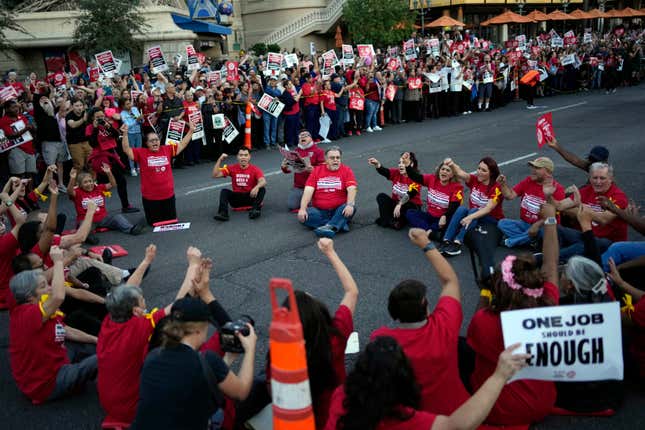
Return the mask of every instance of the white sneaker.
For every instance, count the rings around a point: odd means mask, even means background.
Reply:
[[[471,114],[472,114],[472,111],[470,110],[466,113]]]
[[[321,143],[323,144],[327,144],[332,143],[332,141],[328,139],[324,139]]]
[[[131,168],[131,176],[134,177],[138,176],[137,170],[133,168],[132,170]]]
[[[468,115],[468,113],[469,112],[465,111],[461,114],[464,115]]]
[[[378,126],[376,126],[372,129],[375,131],[382,131],[382,128]]]
[[[615,87],[612,91],[612,93],[617,93],[615,92],[617,91]]]
[[[529,105],[528,104],[527,109],[536,109],[536,106],[534,105]]]
[[[369,133],[372,133],[373,131],[374,130],[370,127],[368,127],[365,131]]]

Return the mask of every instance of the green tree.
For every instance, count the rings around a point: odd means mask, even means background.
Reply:
[[[415,19],[414,11],[409,10],[409,0],[348,0],[343,9],[343,19],[347,25],[351,39],[356,43],[371,43],[377,46],[395,45],[410,37]]]
[[[8,40],[5,33],[7,30],[11,30],[25,34],[29,33],[19,24],[15,20],[15,15],[12,10],[19,2],[12,0],[2,0],[0,3],[0,51],[3,51],[7,56],[9,50],[13,49],[13,44]]]
[[[107,50],[131,50],[141,44],[134,39],[135,35],[144,33],[149,27],[140,9],[140,0],[79,0],[80,13],[74,33],[74,43],[79,48],[90,54]]]
[[[252,51],[258,56],[260,55],[264,55],[268,52],[267,45],[264,43],[259,42],[253,45],[250,49]]]
[[[268,52],[280,53],[281,51],[281,49],[279,45],[274,43],[275,44],[268,44],[267,47]]]

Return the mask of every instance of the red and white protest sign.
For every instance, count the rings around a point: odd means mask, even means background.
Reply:
[[[540,52],[540,48],[537,46],[532,46],[531,49],[532,54],[536,56],[539,56]]]
[[[105,76],[109,78],[113,77],[117,69],[115,59],[111,51],[108,50],[94,55],[101,71]]]
[[[570,46],[575,45],[577,44],[577,40],[576,36],[565,36],[564,39],[564,45]]]
[[[132,104],[136,106],[136,102],[139,96],[139,95],[144,94],[144,92],[135,90],[131,90],[130,93],[130,97]]]
[[[354,55],[352,45],[347,45],[343,44],[342,47],[342,61],[344,65],[350,65],[354,64]]]
[[[212,87],[213,85],[218,86],[220,85],[221,81],[221,72],[219,71],[212,71],[208,73],[207,78],[208,85]]]
[[[18,137],[14,139],[8,139],[5,134],[3,130],[0,130],[0,153],[4,152],[17,147],[25,143],[32,141],[33,137],[31,133],[27,131]],[[9,125],[13,133],[16,134],[25,128],[27,126],[23,120],[19,120]]]
[[[239,132],[227,117],[224,117],[225,121],[224,130],[223,128],[222,136],[225,141],[229,144],[239,135]]]
[[[360,58],[363,58],[372,57],[376,54],[374,52],[373,45],[371,44],[358,44],[357,47],[358,53]]]
[[[160,73],[166,71],[170,68],[169,67],[164,57],[160,46],[155,46],[148,49],[148,56],[150,63],[150,71],[154,74]]]
[[[364,98],[363,96],[360,92],[356,91],[350,90],[349,97],[349,108],[354,110],[363,111],[364,109]]]
[[[204,135],[203,118],[200,110],[197,110],[189,114],[188,119],[195,127],[193,132],[192,139],[193,140],[201,139]]]
[[[490,42],[489,41],[483,40],[481,43],[481,48],[484,50],[488,50],[490,46]]]
[[[538,145],[539,148],[542,148],[548,141],[552,141],[555,137],[552,121],[552,114],[553,113],[549,112],[539,117],[536,123],[536,133]]]
[[[510,49],[515,49],[519,47],[519,41],[517,40],[509,40],[505,41],[505,48]]]
[[[171,119],[168,125],[168,129],[165,142],[166,145],[178,145],[182,139],[185,122],[180,120]]]
[[[187,70],[196,70],[200,68],[200,62],[196,52],[193,46],[188,44],[185,48],[186,52],[187,62]]]
[[[506,53],[510,63],[513,64],[517,63],[518,60],[522,57],[522,53],[519,51],[513,50]]]
[[[3,103],[9,100],[18,98],[18,94],[15,88],[11,85],[8,85],[1,88],[0,89],[0,103]]]
[[[280,71],[283,58],[283,54],[269,52],[267,58],[267,68],[271,73],[271,75],[278,75]]]
[[[67,79],[64,72],[62,71],[58,71],[53,73],[48,74],[46,78],[48,82],[52,82],[53,81],[55,87],[61,87],[66,85],[67,81]]]
[[[100,68],[98,67],[93,67],[89,69],[89,74],[90,82],[95,82],[99,80],[100,74]]]
[[[405,41],[403,45],[404,56],[406,61],[413,60],[411,59],[416,59],[417,57],[415,46],[414,39],[410,39],[406,41]]]
[[[238,63],[233,61],[227,61],[225,65],[227,74],[226,75],[226,80],[229,81],[235,81],[239,80]]]
[[[285,107],[284,103],[273,97],[265,93],[258,102],[257,104],[259,108],[265,111],[273,116],[277,118],[284,108]]]
[[[327,51],[322,54],[322,58],[325,60],[330,60],[330,61],[333,67],[334,66],[339,63],[339,61],[336,52],[332,49]]]
[[[422,88],[422,79],[419,77],[408,78],[408,88],[411,89],[418,89]]]
[[[397,91],[397,86],[393,84],[389,84],[386,89],[385,94],[386,98],[391,102],[393,101]]]
[[[397,57],[395,58],[390,58],[387,63],[387,69],[394,71],[399,69],[401,65],[400,63],[400,59]]]

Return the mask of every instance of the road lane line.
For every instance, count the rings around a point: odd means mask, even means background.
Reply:
[[[587,104],[589,102],[585,101],[584,102],[580,102],[575,104],[568,105],[553,109],[550,109],[538,112],[536,113],[539,115],[550,112],[554,112],[571,108]]]
[[[518,157],[514,158],[513,159],[498,163],[499,167],[515,163],[515,162],[519,161],[536,156],[538,154],[535,152]],[[475,174],[477,173],[476,169],[475,171],[468,172],[471,174]]]

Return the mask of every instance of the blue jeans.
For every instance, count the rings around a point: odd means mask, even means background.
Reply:
[[[582,239],[582,232],[578,230],[558,225],[557,229],[560,248],[559,255],[559,260],[564,263],[568,261],[573,255],[584,255],[584,243]],[[596,244],[600,253],[603,253],[611,244],[610,240],[602,238],[595,238]]]
[[[307,208],[308,219],[303,224],[314,229],[326,225],[332,226],[338,231],[349,231],[349,222],[356,213],[356,208],[354,208],[354,212],[351,217],[347,218],[343,215],[343,211],[347,204],[343,204],[335,209],[327,210],[319,209],[312,206]]]
[[[603,268],[604,272],[609,272],[609,268],[608,264],[609,258],[612,258],[617,266],[623,263],[645,255],[645,242],[617,242],[610,245],[608,249],[601,256]]]
[[[328,139],[334,140],[341,136],[337,134],[337,131],[339,118],[337,110],[333,110],[325,109],[325,113],[329,116],[330,122],[330,127],[327,136]]]
[[[120,231],[124,233],[129,234],[133,226],[131,222],[121,214],[116,213],[114,214],[108,214],[104,219],[97,223],[97,227],[102,228],[107,228],[111,230],[115,230]]]
[[[503,219],[498,222],[498,227],[506,237],[505,245],[510,248],[528,243],[530,242],[530,238],[527,232],[532,225],[522,220],[507,219]]]
[[[377,114],[379,110],[380,104],[379,102],[369,99],[365,99],[366,114],[365,115],[365,127],[373,128],[377,126]]]
[[[424,230],[432,229],[432,231],[439,231],[439,224],[438,226],[439,219],[431,215],[427,212],[422,210],[416,209],[411,209],[406,212],[405,216],[410,226],[416,228],[420,228]]]
[[[263,123],[264,139],[264,143],[265,147],[272,146],[276,146],[277,134],[277,118],[270,114],[263,111]]]
[[[337,122],[337,127],[335,131],[337,138],[344,136],[345,132],[345,125],[344,127],[346,117],[348,113],[348,109],[346,105],[342,105],[336,104],[338,117]]]
[[[299,113],[291,115],[285,115],[285,141],[287,145],[291,148],[295,147],[298,142],[298,134],[300,130],[300,124]]]
[[[465,234],[470,230],[476,227],[479,221],[485,221],[488,223],[497,224],[497,219],[489,215],[471,221],[467,228],[462,228],[460,223],[463,218],[478,211],[478,208],[469,209],[464,206],[459,206],[453,215],[447,228],[444,236],[444,240],[451,241],[457,241],[460,243],[464,243]]]
[[[142,146],[142,136],[140,132],[138,133],[128,133],[128,142],[130,147],[133,148],[141,148]],[[136,167],[136,163],[132,160],[129,160],[130,168],[130,169],[134,169]]]
[[[307,105],[304,107],[305,111],[305,115],[306,127],[309,132],[314,140],[319,139],[319,134],[318,136],[319,129],[320,107],[317,105]]]

